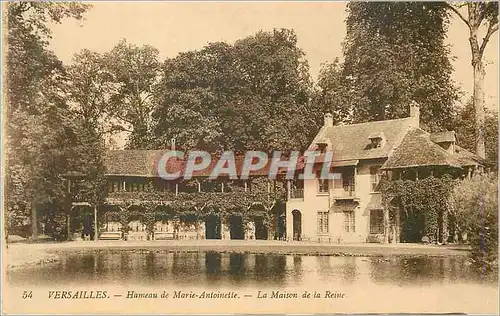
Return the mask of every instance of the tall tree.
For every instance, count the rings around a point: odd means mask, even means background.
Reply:
[[[162,79],[156,90],[156,100],[157,105],[154,111],[154,124],[155,142],[157,146],[168,146],[173,138],[184,148],[196,148],[210,150],[216,150],[229,144],[230,140],[223,137],[221,123],[218,113],[227,103],[231,95],[236,95],[240,89],[236,87],[240,81],[234,66],[234,59],[231,46],[224,43],[210,43],[201,50],[181,53],[176,57],[165,61],[162,67]]]
[[[158,90],[158,105],[154,112],[155,122],[155,134],[159,145],[166,145],[175,137],[182,146],[213,150],[232,149],[238,151],[249,149],[271,150],[276,148],[285,150],[305,148],[315,128],[315,120],[310,121],[308,104],[311,91],[311,82],[308,72],[308,66],[302,50],[297,47],[297,39],[295,33],[289,30],[275,30],[271,32],[261,32],[238,41],[233,45],[222,43],[211,43],[200,50],[180,54],[175,58],[167,60],[163,66],[163,77]]]
[[[462,4],[448,3],[447,7],[459,17],[467,26],[469,30],[468,40],[470,45],[472,58],[471,63],[473,70],[473,99],[475,110],[476,155],[484,158],[486,156],[485,143],[485,115],[484,86],[485,66],[483,62],[483,58],[484,52],[491,37],[498,29],[498,1],[485,2],[479,1],[477,2],[469,2]],[[482,41],[479,41],[480,33],[484,29],[486,29]]]
[[[297,36],[293,30],[283,29],[276,29],[271,32],[259,32],[252,36],[239,40],[234,44],[238,67],[245,81],[245,93],[246,107],[255,111],[255,117],[253,111],[248,115],[251,121],[240,121],[240,125],[251,125],[252,131],[257,137],[239,145],[244,149],[278,150],[304,149],[317,131],[315,124],[315,115],[311,115],[308,107],[311,95],[312,83],[309,73],[309,67],[304,53],[297,44]],[[255,124],[249,123],[255,120]],[[244,136],[249,136],[247,132]]]
[[[78,3],[22,2],[8,2],[7,7],[7,43],[6,86],[7,93],[6,116],[6,161],[5,202],[9,210],[24,210],[32,215],[32,235],[37,236],[37,207],[43,203],[56,203],[61,196],[62,182],[58,175],[65,170],[66,164],[65,148],[66,144],[65,114],[68,108],[64,98],[64,70],[61,63],[52,52],[47,50],[48,41],[51,35],[46,23],[50,21],[58,23],[65,17],[80,19],[89,6]],[[25,208],[10,208],[16,204],[25,204]]]
[[[317,124],[321,125],[322,116],[318,113],[331,113],[333,116],[333,121],[334,125],[342,123],[350,123],[352,119],[350,104],[352,96],[351,92],[348,87],[349,85],[348,79],[343,75],[343,66],[337,57],[333,62],[324,64],[320,70],[310,107],[313,108],[313,112],[316,113]]]
[[[447,19],[447,11],[444,4],[424,2],[401,2],[389,3],[352,2],[348,4],[347,33],[344,43],[344,55],[343,76],[348,85],[347,89],[351,97],[350,107],[352,111],[354,122],[400,118],[408,115],[409,104],[414,101],[420,104],[422,125],[429,130],[439,130],[449,128],[453,118],[453,104],[458,99],[457,90],[451,78],[452,68],[449,58],[449,49],[444,43]]]
[[[110,96],[110,110],[117,119],[130,127],[127,147],[132,148],[140,148],[149,142],[150,136],[151,120],[151,116],[153,108],[153,91],[155,86],[159,80],[160,71],[159,52],[156,48],[146,45],[140,47],[127,43],[126,40],[122,40],[108,53],[103,56],[104,67],[112,77],[112,81],[115,86]]]
[[[101,54],[85,49],[74,55],[72,63],[67,69],[68,90],[73,112],[83,125],[97,135],[103,136],[121,128],[121,126],[116,126],[110,113],[110,96],[114,88],[112,81],[112,76],[104,66],[104,56]]]
[[[457,112],[454,124],[457,135],[459,145],[472,152],[474,152],[476,145],[475,128],[475,110],[474,101],[472,98],[466,105]],[[486,153],[485,157],[486,161],[486,166],[491,170],[498,171],[498,112],[490,111],[486,109],[485,112],[484,133]]]

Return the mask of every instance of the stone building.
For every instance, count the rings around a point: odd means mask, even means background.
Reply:
[[[270,162],[262,169],[250,172],[248,179],[241,180],[222,175],[214,179],[208,179],[216,165],[217,160],[213,159],[210,165],[202,170],[194,171],[191,179],[166,180],[159,176],[158,165],[162,155],[169,150],[116,150],[107,152],[105,158],[107,189],[104,202],[94,206],[80,193],[79,181],[82,177],[68,177],[72,206],[68,221],[68,235],[70,239],[95,239],[108,240],[124,239],[129,240],[160,240],[179,239],[183,240],[206,239],[274,239],[285,240],[285,217],[286,186],[281,176],[274,180],[268,179]],[[183,160],[169,160],[168,168],[181,172],[187,163]],[[237,157],[235,162],[238,179],[241,172],[243,157]]]
[[[447,174],[457,177],[469,176],[483,166],[483,160],[459,146],[454,132],[428,133],[419,127],[419,108],[413,105],[408,118],[334,126],[331,114],[325,114],[324,124],[301,159],[294,180],[286,180],[281,169],[276,180],[268,180],[269,164],[260,170],[251,172],[247,180],[219,177],[213,181],[209,179],[215,160],[204,170],[195,171],[191,179],[165,180],[158,176],[158,161],[167,150],[120,150],[107,152],[105,161],[108,190],[104,203],[94,206],[78,196],[78,177],[69,177],[73,207],[68,219],[68,235],[73,239],[124,239],[128,240],[213,239],[238,239],[253,240],[264,239],[337,243],[346,242],[382,242],[386,233],[383,219],[387,216],[378,184],[383,176],[389,179],[416,179]],[[315,155],[313,170],[318,171],[325,159],[329,159],[328,152],[332,154],[330,169],[340,176],[334,179],[301,179],[300,175],[305,169],[309,155]],[[174,160],[167,168],[182,169],[186,162]],[[239,177],[243,158],[236,157],[236,170]],[[397,235],[393,241],[402,240]]]
[[[454,132],[427,133],[419,127],[419,107],[411,106],[409,118],[377,121],[358,124],[334,126],[331,114],[325,115],[324,124],[310,145],[309,150],[315,150],[320,152],[315,161],[320,161],[323,154],[331,150],[333,157],[331,165],[334,172],[341,174],[340,178],[331,180],[313,179],[293,182],[286,205],[287,236],[295,240],[305,240],[323,242],[382,242],[384,238],[384,216],[386,216],[379,184],[383,176],[389,179],[420,179],[431,176],[438,177],[447,174],[457,177],[469,176],[475,171],[482,168],[483,160],[459,146]],[[402,239],[396,235],[393,242],[398,242]]]

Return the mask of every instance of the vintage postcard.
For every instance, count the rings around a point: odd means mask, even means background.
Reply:
[[[449,313],[498,314],[498,2],[333,2],[127,1],[91,2],[9,1],[2,4],[2,314],[220,314]]]

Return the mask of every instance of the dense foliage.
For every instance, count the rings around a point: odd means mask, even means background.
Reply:
[[[331,108],[333,113],[338,113],[339,120],[345,121],[360,122],[408,117],[409,105],[414,101],[420,105],[421,115],[421,125],[428,131],[442,130],[451,127],[454,102],[458,99],[458,91],[451,79],[452,67],[449,57],[449,49],[444,43],[447,25],[447,12],[444,4],[425,2],[386,2],[382,3],[366,2],[352,2],[348,4],[347,33],[344,43],[344,61],[342,65],[335,63],[326,65],[319,78],[319,101],[323,108]]]
[[[497,174],[492,173],[487,175],[478,175],[462,181],[456,185],[451,194],[451,203],[453,213],[457,220],[457,225],[467,232],[467,239],[472,248],[472,258],[474,262],[480,269],[485,270],[496,269],[498,266],[498,179]]]
[[[38,222],[37,215],[41,216],[54,227],[61,218],[60,214],[68,210],[66,203],[66,183],[64,175],[70,171],[77,171],[88,174],[87,182],[92,189],[92,201],[100,200],[103,172],[101,139],[89,134],[89,125],[70,104],[68,96],[69,85],[66,70],[59,59],[47,48],[51,33],[45,24],[49,21],[59,23],[65,16],[80,19],[89,6],[80,3],[12,2],[7,4],[8,31],[7,36],[8,45],[6,75],[7,100],[6,115],[7,130],[6,137],[6,169],[5,192],[7,211],[7,226],[12,228],[20,223]],[[33,233],[36,233],[36,225],[33,225]]]
[[[458,139],[458,144],[471,152],[474,152],[476,147],[475,126],[474,116],[475,112],[474,105],[471,99],[471,101],[467,103],[465,107],[459,109],[454,121],[454,130],[456,131]],[[486,166],[489,170],[496,171],[498,170],[498,113],[487,109],[485,111],[484,132],[484,136],[486,148]]]
[[[395,222],[394,217],[399,216],[410,223],[408,226],[403,222],[402,232],[404,241],[420,242],[423,237],[434,243],[440,242],[445,244],[448,240],[448,221],[449,203],[447,198],[452,190],[454,182],[450,177],[446,176],[442,178],[430,177],[418,180],[384,180],[381,184],[381,188],[384,207],[388,209],[393,223]],[[417,238],[413,240],[407,240],[412,238]]]
[[[68,151],[67,135],[70,129],[67,118],[68,106],[65,101],[64,70],[62,64],[53,53],[47,49],[50,32],[45,24],[47,21],[60,22],[65,16],[80,19],[89,6],[75,3],[55,4],[40,2],[13,2],[7,4],[7,35],[8,47],[6,59],[6,74],[7,106],[5,110],[6,125],[6,156],[5,203],[7,211],[6,226],[11,227],[22,218],[22,223],[28,223],[30,213],[36,220],[36,209],[42,204],[60,204],[62,199],[64,184],[59,175],[65,172],[68,162],[67,149]]]
[[[201,192],[193,193],[181,192],[177,194],[171,191],[161,192],[153,189],[140,192],[129,192],[121,191],[110,193],[109,198],[116,200],[113,204],[121,209],[103,206],[99,221],[103,223],[104,218],[108,212],[119,219],[125,233],[129,229],[128,224],[133,216],[141,216],[148,229],[151,233],[154,222],[158,218],[181,219],[189,219],[202,220],[209,216],[217,216],[226,222],[230,216],[241,216],[244,223],[257,217],[261,218],[264,225],[269,227],[272,217],[284,210],[280,209],[285,197],[285,189],[282,182],[268,183],[267,178],[255,178],[250,181],[251,191],[245,192],[243,187],[233,187],[227,192]]]
[[[279,149],[283,150],[304,149],[317,130],[315,122],[316,113],[310,113],[308,107],[311,85],[307,64],[303,51],[297,47],[297,38],[294,31],[283,29],[270,32],[261,32],[238,41],[233,45],[225,43],[211,43],[200,50],[181,53],[175,58],[166,60],[163,66],[162,80],[158,90],[158,103],[154,112],[155,124],[154,128],[155,146],[162,147],[169,145],[172,138],[176,138],[178,143],[184,148],[194,148],[216,151],[223,149],[240,151],[253,149],[264,150]]]

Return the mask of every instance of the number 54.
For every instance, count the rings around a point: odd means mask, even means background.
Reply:
[[[23,299],[32,298],[32,291],[24,291],[22,295],[22,297]]]

